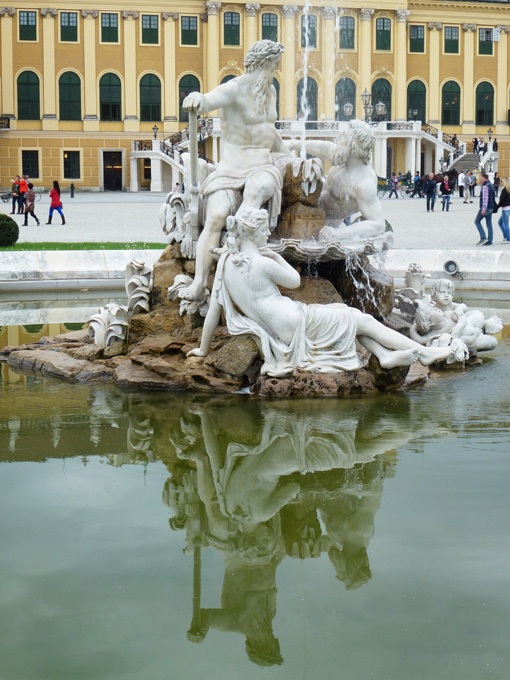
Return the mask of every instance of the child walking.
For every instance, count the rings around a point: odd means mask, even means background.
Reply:
[[[31,215],[35,220],[38,226],[41,224],[34,212],[35,206],[35,193],[33,190],[33,184],[28,182],[28,189],[26,193],[25,200],[25,215],[24,222],[23,226],[28,226],[28,216]]]

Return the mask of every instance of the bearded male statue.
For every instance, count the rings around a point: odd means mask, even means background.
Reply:
[[[284,48],[281,44],[268,40],[262,40],[253,44],[247,52],[244,62],[246,73],[220,85],[207,94],[195,92],[187,96],[182,104],[185,111],[204,114],[218,109],[222,141],[222,155],[218,167],[203,183],[200,190],[205,202],[205,223],[197,244],[196,255],[196,275],[192,284],[179,292],[179,296],[187,300],[198,300],[203,296],[213,260],[210,250],[218,246],[221,232],[225,227],[227,216],[235,214],[240,207],[260,209],[267,204],[271,228],[275,228],[281,205],[282,177],[273,160],[272,154],[283,154],[293,159],[275,127],[277,117],[276,102],[276,91],[272,82]]]

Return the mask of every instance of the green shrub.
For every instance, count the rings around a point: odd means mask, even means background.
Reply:
[[[9,216],[5,214],[0,214],[0,247],[11,247],[16,243],[19,237],[19,229],[17,223]]]

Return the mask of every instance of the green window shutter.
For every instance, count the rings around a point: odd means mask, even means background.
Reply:
[[[27,176],[30,179],[35,179],[39,178],[38,150],[22,150],[22,174]]]
[[[77,12],[61,12],[60,16],[60,20],[61,40],[68,42],[75,42],[78,40],[77,25]]]
[[[159,39],[158,32],[158,15],[142,15],[142,44],[158,44]]]
[[[20,40],[33,41],[37,40],[37,23],[36,25],[37,17],[36,12],[32,11],[19,11],[19,34]]]
[[[410,45],[410,52],[417,53],[424,53],[425,49],[424,42],[424,26],[420,25],[412,25],[409,27]]]
[[[449,81],[443,86],[442,93],[442,125],[459,125],[460,121],[460,87],[455,81]]]
[[[66,72],[60,77],[59,82],[60,120],[81,120],[81,84],[79,76],[72,72]]]
[[[63,165],[64,169],[64,179],[80,179],[80,151],[64,151],[64,161]]]
[[[224,45],[240,45],[240,15],[236,12],[226,12],[224,15]]]
[[[189,16],[181,16],[181,45],[198,45],[197,17]]]
[[[157,122],[161,121],[161,84],[159,78],[153,74],[147,74],[140,80],[140,120],[146,122]]]
[[[492,41],[493,37],[492,33],[492,29],[479,29],[479,55],[493,55],[493,43]]]
[[[40,120],[40,96],[39,79],[37,75],[30,71],[25,71],[19,75],[17,82],[18,106],[18,119],[23,120]]]
[[[304,48],[307,46],[307,36],[308,38],[308,47],[313,48],[317,48],[317,17],[313,15],[303,14],[301,17],[301,47]]]
[[[459,54],[459,27],[454,27],[448,26],[444,28],[444,49],[445,53],[455,54]]]
[[[103,121],[121,121],[121,82],[119,77],[115,74],[111,73],[107,73],[101,77],[99,88],[100,94],[100,119]]]
[[[476,89],[476,105],[475,124],[482,126],[494,124],[494,90],[491,84],[487,82],[481,82]]]
[[[354,49],[355,43],[355,23],[353,17],[340,17],[340,49]]]
[[[390,19],[384,18],[380,18],[376,20],[376,50],[387,51],[391,50],[391,23]]]
[[[118,42],[118,14],[102,13],[101,16],[101,42]]]
[[[271,13],[267,13],[262,15],[262,40],[271,40],[277,43],[278,37],[278,15]]]

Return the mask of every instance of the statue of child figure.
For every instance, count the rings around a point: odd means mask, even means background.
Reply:
[[[501,318],[494,316],[486,319],[481,311],[475,310],[469,310],[465,304],[453,303],[454,285],[449,279],[438,279],[431,285],[431,304],[419,303],[413,324],[410,330],[410,337],[422,345],[443,344],[445,335],[461,340],[470,350],[485,351],[494,349],[497,345],[497,340],[492,334],[499,332],[502,328]]]
[[[227,218],[227,241],[220,253],[208,312],[205,320],[200,347],[190,351],[187,355],[203,357],[208,354],[211,339],[223,309],[229,333],[233,335],[252,335],[257,341],[264,359],[261,373],[277,377],[288,375],[296,368],[312,372],[352,371],[360,368],[360,363],[356,351],[356,339],[377,357],[382,367],[408,366],[417,360],[426,365],[449,358],[453,351],[451,347],[425,347],[380,323],[370,315],[340,303],[308,305],[281,295],[278,285],[294,290],[300,286],[300,274],[278,254],[267,249],[267,240],[270,233],[268,214],[265,209],[241,208],[235,215]]]

